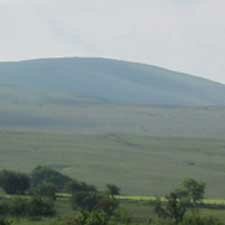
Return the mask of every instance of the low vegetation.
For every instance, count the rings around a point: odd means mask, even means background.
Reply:
[[[35,197],[31,196],[30,198],[25,198],[19,197],[5,200],[0,203],[0,214],[5,217],[10,216],[11,216],[19,218],[24,217],[31,217],[29,218],[35,217],[39,217],[43,216],[45,217],[52,216],[55,214],[55,210],[53,202],[47,200],[39,197]]]
[[[66,184],[72,181],[72,179],[62,174],[57,171],[45,166],[38,166],[32,171],[31,176],[31,181],[32,187],[41,187],[43,184],[46,185],[46,183],[51,184],[53,184],[57,190],[58,191],[63,191],[65,187]]]
[[[0,200],[0,225],[25,224],[71,225],[135,225],[133,224],[143,225],[223,225],[223,221],[218,218],[210,217],[209,213],[205,215],[203,210],[208,208],[208,205],[204,203],[206,184],[193,179],[186,179],[173,191],[162,198],[153,199],[152,201],[146,201],[144,205],[139,205],[141,201],[131,201],[136,205],[135,211],[130,211],[128,205],[129,202],[124,200],[119,196],[120,192],[120,188],[113,184],[107,184],[104,190],[99,190],[94,186],[81,181],[75,180],[62,174],[59,172],[47,167],[43,167],[39,166],[32,171],[31,174],[24,174],[12,171],[5,170],[0,172],[0,186],[8,195],[3,194]],[[134,214],[142,214],[144,210],[146,212],[141,221],[141,216],[135,220]],[[68,204],[67,208],[62,214],[62,204]],[[124,202],[127,204],[124,208]],[[143,209],[139,207],[146,207]]]
[[[21,173],[5,170],[4,170],[0,172],[0,184],[3,190],[8,194],[13,194],[11,195],[20,194],[25,194],[28,189],[29,191],[30,185],[30,178],[28,175]]]

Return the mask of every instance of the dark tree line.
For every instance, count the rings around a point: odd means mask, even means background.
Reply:
[[[120,188],[112,184],[107,184],[105,191],[100,191],[93,185],[72,179],[50,168],[39,166],[33,170],[31,174],[26,174],[12,171],[4,170],[0,172],[0,186],[7,194],[19,196],[19,197],[0,199],[0,225],[10,225],[9,221],[1,217],[13,216],[14,217],[46,217],[55,215],[55,201],[57,197],[57,192],[66,192],[71,194],[71,205],[76,214],[70,217],[62,219],[52,225],[114,225],[122,223],[128,225],[131,221],[129,215],[119,210],[119,202],[116,197],[120,192]],[[149,219],[149,224],[156,225],[225,225],[216,219],[201,216],[198,209],[201,204],[205,194],[205,184],[192,179],[186,179],[178,188],[161,199],[154,202],[154,211],[160,220]],[[30,196],[20,196],[26,194]]]
[[[0,172],[0,187],[8,194],[25,194],[27,190],[29,190],[30,189],[31,181],[30,177],[26,174],[16,172],[5,170],[4,170]]]
[[[44,195],[48,195],[55,199],[55,192],[65,192],[73,190],[80,191],[96,191],[96,187],[88,184],[84,182],[80,182],[73,179],[57,171],[45,166],[38,166],[29,174],[21,173],[13,171],[6,170],[0,171],[0,186],[7,194],[14,195],[22,195],[30,192],[34,194]]]
[[[55,206],[54,202],[57,196],[57,192],[67,192],[71,193],[71,204],[73,209],[79,211],[86,212],[86,216],[90,213],[98,212],[104,214],[106,218],[110,218],[118,207],[119,203],[114,197],[114,195],[118,195],[120,190],[117,186],[111,184],[106,186],[106,191],[100,191],[93,185],[88,184],[84,182],[78,181],[64,175],[59,172],[47,167],[43,167],[39,166],[34,169],[31,174],[20,173],[14,171],[4,170],[0,172],[0,186],[7,194],[19,196],[27,194],[30,197],[18,197],[2,200],[0,200],[0,216],[30,217],[39,216],[52,216],[55,212]]]

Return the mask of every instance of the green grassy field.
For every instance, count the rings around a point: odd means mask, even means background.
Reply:
[[[225,125],[223,121],[225,117],[225,107],[157,107],[134,105],[96,104],[72,104],[68,105],[62,104],[42,103],[24,104],[14,103],[2,104],[0,101],[0,129],[7,129],[13,131],[17,130],[38,131],[42,132],[47,130],[51,133],[64,133],[102,135],[110,133],[117,134],[129,134],[143,136],[168,137],[208,138],[225,139]]]
[[[0,135],[0,169],[9,169],[30,172],[36,165],[47,165],[64,173],[70,176],[96,185],[102,189],[106,183],[113,183],[119,185],[122,189],[123,194],[130,195],[161,195],[167,193],[180,183],[185,178],[192,177],[198,179],[207,183],[207,197],[214,198],[225,198],[225,150],[225,139],[181,138],[172,137],[168,138],[130,135],[117,135],[113,134],[97,135],[62,134],[30,132],[14,132],[1,130]]]

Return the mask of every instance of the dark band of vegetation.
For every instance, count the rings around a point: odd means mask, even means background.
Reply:
[[[121,225],[136,224],[132,220],[132,215],[126,212],[121,205],[122,202],[117,197],[120,193],[120,188],[112,184],[107,184],[105,190],[101,191],[94,186],[84,182],[78,181],[66,176],[55,170],[45,167],[39,166],[32,171],[31,174],[26,174],[12,171],[4,170],[0,172],[0,186],[7,195],[3,195],[0,199],[0,225],[6,225],[17,224],[19,219],[28,218],[31,224],[33,219],[42,221],[42,218],[52,218],[48,224],[53,225]],[[206,184],[192,179],[187,179],[176,189],[164,197],[147,203],[149,208],[149,216],[146,222],[140,224],[165,225],[222,225],[223,223],[216,218],[208,217],[201,215],[201,208],[207,207],[203,202]],[[57,197],[60,192],[70,198],[71,208],[72,213],[59,217],[57,207]],[[151,209],[153,209],[153,213],[150,214]]]

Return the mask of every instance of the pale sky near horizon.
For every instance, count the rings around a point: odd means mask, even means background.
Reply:
[[[108,57],[151,64],[200,76],[225,83],[225,0],[0,0],[0,61],[10,61],[34,58],[73,56]]]

